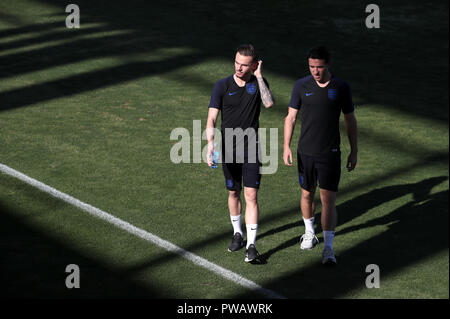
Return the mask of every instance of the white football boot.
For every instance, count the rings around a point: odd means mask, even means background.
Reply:
[[[313,248],[315,248],[313,247],[319,243],[319,242],[318,238],[312,233],[308,231],[304,233],[305,234],[301,236],[300,241],[301,242],[300,247],[303,250],[309,250]]]

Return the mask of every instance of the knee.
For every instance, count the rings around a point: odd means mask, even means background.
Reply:
[[[233,190],[229,190],[229,198],[234,199],[240,199],[240,191]]]
[[[309,192],[302,189],[301,196],[302,200],[309,201],[307,202],[312,202],[314,199],[314,194],[313,192]]]
[[[256,203],[257,201],[257,191],[256,189],[252,189],[244,192],[244,196],[245,196],[246,203]]]
[[[333,206],[335,205],[336,197],[336,193],[331,191],[323,190],[321,190],[320,195],[322,203],[322,205],[328,205]]]

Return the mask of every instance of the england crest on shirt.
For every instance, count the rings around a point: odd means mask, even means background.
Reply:
[[[328,98],[331,100],[335,100],[337,97],[338,90],[336,89],[328,89]]]
[[[246,86],[246,90],[248,93],[253,95],[254,93],[255,95],[256,89],[256,84],[254,83],[247,83]]]

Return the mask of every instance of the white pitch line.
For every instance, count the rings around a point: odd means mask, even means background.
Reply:
[[[204,268],[246,288],[256,291],[266,297],[273,299],[284,299],[286,298],[273,291],[264,288],[252,281],[245,278],[240,275],[222,267],[171,243],[151,233],[137,227],[112,215],[53,188],[3,164],[0,164],[0,171],[6,174],[16,178],[54,197],[62,200],[84,211],[134,235],[150,242],[171,252],[181,256],[199,266]]]

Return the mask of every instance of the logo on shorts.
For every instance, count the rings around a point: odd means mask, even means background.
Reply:
[[[247,83],[246,85],[246,89],[249,94],[255,94],[256,90],[256,84],[254,83]]]
[[[228,179],[227,178],[226,183],[227,187],[232,188],[233,186],[233,181]]]
[[[299,175],[299,181],[300,185],[302,185],[303,187],[304,183],[304,177],[301,175]]]
[[[328,98],[331,100],[335,100],[337,97],[337,93],[338,93],[337,89],[328,89]]]

